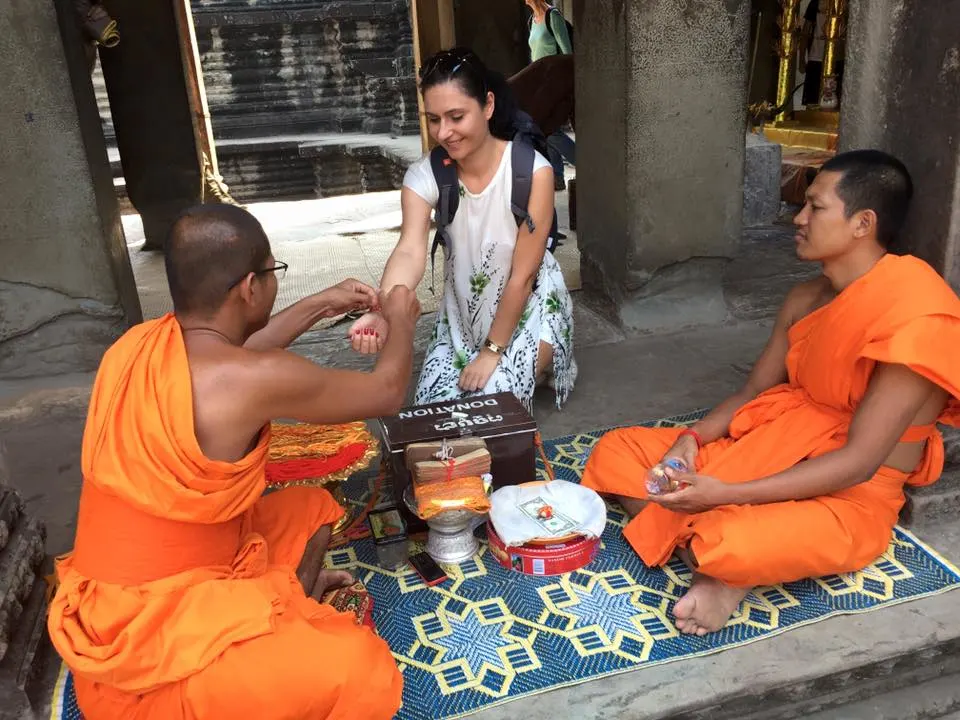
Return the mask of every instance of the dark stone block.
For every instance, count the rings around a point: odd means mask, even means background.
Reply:
[[[17,630],[19,620],[44,558],[45,536],[45,528],[40,521],[32,518],[18,525],[4,550],[0,554],[0,660],[4,657],[11,641]]]
[[[775,221],[779,213],[781,196],[781,146],[753,133],[747,133],[744,179],[743,224],[746,227],[769,225]]]
[[[11,488],[0,488],[0,550],[3,550],[6,546],[23,513],[23,503],[21,498],[18,493]]]
[[[569,219],[569,226],[571,230],[576,231],[577,227],[576,183],[576,179],[572,178],[568,183],[568,195],[569,199],[568,203]]]
[[[26,598],[18,626],[12,637],[6,654],[0,662],[0,720],[19,720],[37,717],[34,713],[46,707],[49,701],[51,679],[45,673],[58,658],[49,640],[46,630],[46,581],[37,575]]]

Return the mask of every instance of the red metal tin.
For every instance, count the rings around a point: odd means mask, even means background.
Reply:
[[[596,556],[600,543],[600,538],[586,539],[582,535],[564,542],[550,544],[529,544],[507,548],[494,530],[492,524],[487,522],[487,532],[490,551],[499,564],[505,567],[528,575],[547,576],[559,575],[579,569],[590,563]]]

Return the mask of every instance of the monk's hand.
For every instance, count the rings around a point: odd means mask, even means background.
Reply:
[[[348,332],[353,350],[363,354],[374,354],[380,351],[386,341],[389,326],[387,321],[380,312],[371,311],[363,315],[353,323]]]
[[[386,327],[408,329],[412,331],[415,327],[421,311],[421,307],[415,292],[404,285],[396,285],[388,292],[381,292],[380,299],[381,313],[386,322]],[[385,328],[382,335],[386,336]]]
[[[459,384],[460,388],[465,391],[477,391],[484,388],[497,367],[500,359],[500,355],[484,348],[473,361],[467,365],[461,373]]]
[[[327,307],[327,316],[332,317],[359,310],[365,310],[378,309],[378,298],[377,291],[370,286],[355,279],[347,279],[319,293]]]
[[[699,451],[696,440],[690,435],[684,435],[679,437],[671,448],[666,452],[661,461],[662,462],[672,458],[676,458],[681,460],[690,471],[696,467],[695,463],[697,455]],[[671,468],[667,468],[667,474],[671,477],[680,477]]]
[[[677,476],[681,483],[680,489],[660,495],[650,495],[647,499],[677,513],[694,514],[704,512],[720,506],[734,504],[730,485],[710,476],[689,473]]]

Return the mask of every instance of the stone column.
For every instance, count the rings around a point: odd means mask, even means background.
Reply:
[[[915,193],[904,234],[906,249],[927,260],[947,277],[955,289],[960,290],[960,31],[960,0],[917,2],[913,0],[850,0],[840,130],[840,149],[875,148],[891,152],[906,164],[914,180]]]
[[[37,3],[30,0],[3,0],[0,4],[0,62],[0,97],[4,98],[0,115],[0,332],[0,380],[95,370],[105,348],[131,323],[141,320],[140,308],[123,234],[93,90],[71,0]]]
[[[584,287],[610,301],[624,327],[643,330],[694,322],[715,322],[727,317],[720,284],[724,261],[735,253],[741,231],[749,6],[749,0],[629,2],[622,0],[574,0],[574,24],[577,30],[576,73],[578,232]]]

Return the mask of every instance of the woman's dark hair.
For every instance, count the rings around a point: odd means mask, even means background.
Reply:
[[[460,47],[438,52],[427,60],[421,68],[420,77],[420,88],[423,93],[432,87],[453,81],[457,81],[464,93],[473,98],[483,107],[487,101],[487,93],[492,92],[495,99],[494,112],[489,122],[489,129],[492,135],[503,140],[511,140],[515,133],[515,116],[517,107],[512,91],[502,74],[489,70],[479,57],[470,49]]]

